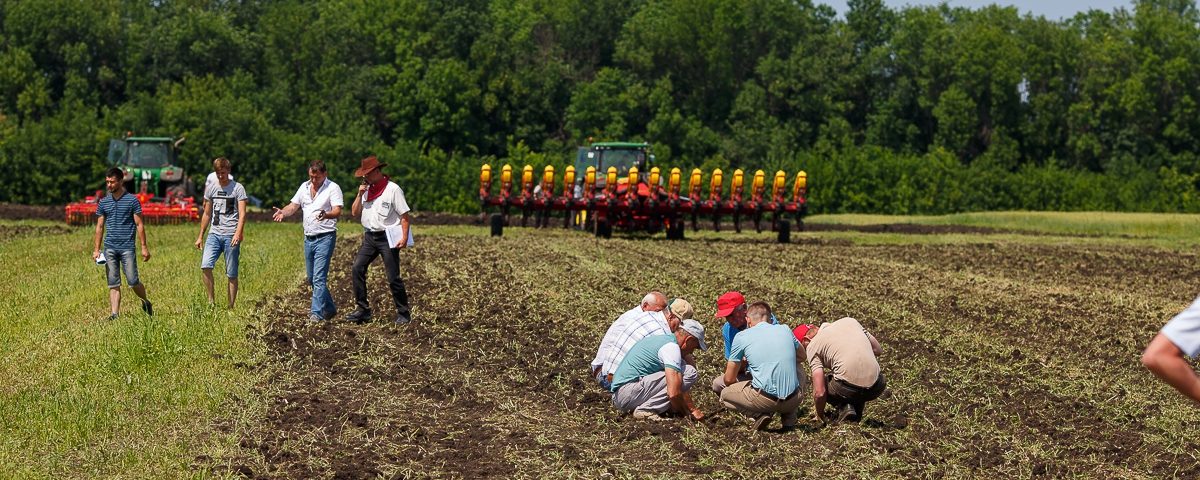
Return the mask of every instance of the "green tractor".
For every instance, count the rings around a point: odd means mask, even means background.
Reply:
[[[108,163],[123,170],[127,190],[137,196],[142,205],[144,219],[150,223],[181,223],[198,220],[197,199],[197,189],[195,183],[185,175],[184,169],[178,166],[177,151],[185,138],[155,137],[137,137],[129,135],[123,138],[110,140],[107,157]],[[84,201],[70,204],[66,206],[66,220],[69,224],[80,225],[92,222],[98,200],[104,196],[104,191],[97,191],[96,195],[86,197]]]

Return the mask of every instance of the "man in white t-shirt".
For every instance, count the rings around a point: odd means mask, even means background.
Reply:
[[[400,275],[399,262],[399,250],[406,247],[410,229],[409,208],[402,189],[380,171],[386,164],[380,164],[374,155],[363,159],[355,175],[361,182],[352,206],[352,215],[359,216],[364,229],[363,239],[352,270],[352,277],[357,309],[347,316],[347,320],[358,323],[371,320],[372,314],[367,295],[366,276],[369,264],[377,257],[382,256],[390,290],[397,313],[395,324],[408,324],[412,319],[406,290]],[[395,243],[389,241],[388,229],[399,228]]]
[[[591,374],[603,388],[608,389],[609,385],[606,373],[602,368],[610,350],[615,345],[617,338],[625,329],[633,317],[643,312],[661,312],[666,306],[666,300],[665,295],[657,291],[652,291],[643,298],[641,304],[623,313],[609,327],[602,339],[595,356],[590,364]]]
[[[1170,320],[1151,341],[1142,356],[1142,363],[1158,377],[1200,405],[1200,378],[1184,357],[1196,357],[1200,352],[1200,298],[1196,298],[1189,307]]]
[[[304,250],[307,278],[312,290],[311,308],[308,321],[316,323],[333,318],[336,314],[337,308],[327,286],[328,273],[330,262],[336,243],[337,220],[341,215],[344,203],[343,194],[338,184],[329,179],[325,163],[319,159],[309,163],[308,172],[309,179],[300,186],[288,205],[281,209],[276,207],[272,220],[279,222],[298,211],[302,211],[303,229],[305,237]]]

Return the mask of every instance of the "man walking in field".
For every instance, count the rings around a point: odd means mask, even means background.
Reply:
[[[377,257],[382,257],[389,287],[396,310],[395,324],[408,324],[412,319],[407,293],[400,274],[399,251],[406,247],[410,232],[409,209],[403,190],[382,173],[381,169],[387,165],[380,163],[374,155],[362,159],[360,168],[354,174],[362,181],[352,205],[352,215],[359,217],[364,230],[361,245],[356,257],[352,272],[357,309],[346,317],[349,321],[360,323],[370,320],[372,313],[368,299],[366,279],[368,266]],[[396,242],[389,241],[388,229],[398,229]]]
[[[93,259],[105,264],[108,284],[111,314],[109,320],[115,320],[119,316],[121,295],[121,272],[123,271],[128,285],[142,301],[142,309],[148,315],[153,315],[152,305],[147,296],[145,286],[140,282],[134,249],[135,233],[140,242],[143,260],[148,262],[151,256],[142,217],[141,204],[134,195],[128,193],[124,187],[124,173],[121,169],[113,167],[107,171],[105,181],[109,193],[97,203],[97,225],[95,230]],[[101,247],[102,235],[104,242],[102,252]]]
[[[591,374],[603,388],[607,389],[609,385],[606,372],[602,371],[604,360],[614,345],[619,334],[623,332],[633,318],[643,312],[657,312],[663,310],[666,306],[666,298],[661,292],[652,291],[643,298],[641,304],[625,312],[616,319],[610,326],[603,337],[596,354],[590,364]]]
[[[746,311],[747,327],[734,339],[729,358],[742,360],[727,360],[723,381],[727,385],[720,393],[720,403],[724,407],[755,418],[754,430],[764,430],[775,413],[781,414],[783,429],[792,430],[797,425],[797,411],[801,398],[799,392],[803,386],[797,365],[797,354],[800,344],[786,325],[770,324],[771,309],[765,302],[757,302],[750,305]],[[752,374],[752,380],[738,381],[738,376],[744,369]]]
[[[825,404],[830,403],[837,411],[836,421],[856,421],[862,418],[866,402],[878,398],[887,387],[877,359],[881,352],[880,344],[855,318],[846,317],[834,322],[818,326],[807,324],[796,327],[793,332],[796,339],[805,347],[812,376],[815,415],[818,420],[826,423]]]
[[[1196,298],[1190,306],[1170,320],[1152,340],[1143,353],[1141,361],[1153,374],[1200,406],[1200,379],[1185,357],[1196,357],[1200,352],[1200,298]]]
[[[204,249],[201,264],[202,276],[209,304],[214,303],[214,282],[212,272],[218,257],[224,252],[226,275],[228,279],[228,309],[234,308],[238,289],[238,271],[240,251],[246,216],[246,206],[248,198],[244,187],[230,177],[231,161],[224,157],[219,157],[212,162],[218,178],[217,185],[210,185],[203,194],[204,202],[199,231],[195,244],[196,249]],[[207,227],[210,233],[205,239],[204,234]]]
[[[312,290],[311,308],[309,318],[309,322],[319,322],[333,318],[337,311],[334,300],[329,291],[327,283],[329,266],[336,242],[337,220],[341,214],[344,202],[342,191],[336,183],[329,179],[325,163],[319,159],[309,163],[308,172],[309,180],[303,183],[291,199],[289,204],[282,209],[276,208],[272,219],[278,222],[298,211],[302,212],[304,239],[304,252],[307,278]]]
[[[613,406],[624,412],[632,412],[635,419],[662,420],[661,413],[670,411],[697,420],[702,420],[705,414],[693,405],[686,394],[698,377],[695,367],[684,360],[697,348],[706,349],[704,338],[704,327],[697,321],[689,319],[683,321],[674,334],[652,335],[639,340],[624,358],[617,369],[612,382]]]

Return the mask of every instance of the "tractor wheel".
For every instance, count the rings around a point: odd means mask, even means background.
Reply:
[[[685,240],[685,225],[681,223],[677,223],[670,226],[670,231],[673,231],[673,235],[670,238],[674,240]]]
[[[791,225],[789,221],[780,219],[778,222],[777,227],[777,237],[778,243],[782,243],[785,244],[790,242]]]
[[[490,217],[490,228],[491,236],[496,237],[502,236],[504,220],[502,215],[498,213],[493,213]]]

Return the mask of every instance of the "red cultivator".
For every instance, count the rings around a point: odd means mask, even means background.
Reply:
[[[177,224],[195,222],[199,220],[198,210],[192,198],[188,197],[174,197],[170,195],[164,199],[156,198],[153,194],[145,193],[135,194],[142,207],[142,218],[146,223],[159,225],[166,224]],[[83,225],[95,222],[95,214],[98,202],[104,195],[104,191],[97,191],[95,195],[86,196],[84,201],[71,203],[66,206],[65,210],[66,222],[71,225]]]
[[[734,230],[740,232],[742,219],[751,219],[756,231],[762,232],[765,219],[781,243],[790,241],[791,217],[799,228],[806,210],[806,173],[798,172],[788,193],[786,173],[776,171],[768,193],[765,173],[760,170],[754,173],[749,192],[744,192],[744,174],[740,169],[733,172],[729,198],[723,198],[723,173],[718,169],[711,175],[707,199],[702,196],[702,172],[698,169],[692,170],[685,193],[680,169],[673,168],[664,182],[659,169],[654,166],[646,176],[638,169],[650,159],[647,144],[598,143],[581,150],[577,165],[584,168],[583,178],[576,182],[576,166],[567,166],[560,192],[556,194],[553,166],[545,166],[541,182],[534,182],[533,167],[526,164],[522,171],[519,190],[515,191],[512,167],[506,164],[501,168],[499,193],[491,194],[493,179],[490,165],[483,165],[480,178],[480,198],[483,209],[498,207],[499,212],[491,215],[491,235],[500,236],[512,209],[520,210],[520,226],[526,226],[531,217],[537,227],[546,227],[553,212],[565,212],[563,223],[565,227],[578,226],[591,230],[598,236],[609,238],[614,228],[654,233],[663,229],[669,239],[683,239],[686,220],[690,218],[693,230],[698,230],[701,218],[711,222],[713,230],[720,230],[723,217],[731,217]],[[605,175],[598,178],[597,171],[606,167]],[[609,159],[620,156],[622,160]]]

